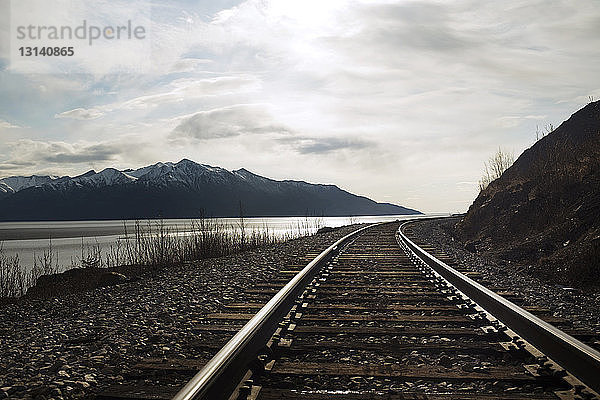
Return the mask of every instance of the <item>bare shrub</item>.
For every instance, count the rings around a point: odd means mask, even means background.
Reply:
[[[498,151],[484,163],[484,173],[482,177],[478,182],[479,190],[482,191],[487,188],[490,183],[501,176],[503,172],[507,170],[514,162],[514,154],[511,152],[507,152],[498,147]]]
[[[535,131],[536,138],[536,142],[554,131],[557,128],[551,123],[549,123],[544,126],[543,130],[540,129],[539,125],[536,125],[536,133]]]
[[[104,252],[98,241],[90,245],[81,240],[81,256],[71,258],[71,268],[105,268],[123,266],[138,266],[153,273],[161,268],[197,260],[220,257],[279,243],[299,237],[314,234],[323,224],[323,218],[306,218],[286,227],[282,232],[271,231],[267,225],[251,228],[244,219],[242,212],[238,222],[226,223],[221,220],[210,218],[201,218],[190,221],[190,227],[184,231],[170,227],[162,220],[135,221],[133,232],[129,231],[125,221],[122,236]],[[58,263],[58,253],[49,241],[48,247],[39,255],[34,255],[33,268],[27,270],[21,263],[18,255],[10,257],[3,253],[0,243],[0,297],[18,297],[23,295],[29,287],[34,286],[40,276],[60,273],[64,270]]]
[[[0,298],[19,297],[23,295],[27,287],[27,277],[24,269],[22,266],[18,255],[12,256],[7,256],[4,252],[0,243]]]

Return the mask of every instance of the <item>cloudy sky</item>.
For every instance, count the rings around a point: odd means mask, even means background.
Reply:
[[[138,167],[161,161],[177,161],[184,158],[229,169],[245,168],[274,179],[298,179],[318,183],[333,183],[351,192],[427,211],[465,211],[475,197],[484,162],[499,146],[518,155],[535,141],[536,126],[557,125],[589,101],[589,96],[600,97],[600,3],[596,0],[477,1],[367,0],[209,0],[193,1],[176,0],[150,5],[130,1],[121,10],[108,0],[104,6],[123,20],[143,21],[149,32],[142,48],[99,42],[78,65],[76,69],[22,71],[10,51],[11,19],[2,17],[0,63],[0,176],[40,173],[75,175],[93,169]],[[126,57],[136,57],[138,69],[117,64]],[[42,16],[52,11],[52,1],[35,9]],[[2,0],[0,14],[7,15],[8,0]],[[102,12],[98,6],[86,13]]]

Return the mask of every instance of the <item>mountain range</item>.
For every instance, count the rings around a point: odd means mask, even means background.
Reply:
[[[365,197],[352,194],[334,185],[312,184],[306,182],[290,180],[278,181],[260,176],[243,169],[230,171],[184,159],[177,163],[161,162],[143,168],[122,170],[108,168],[99,172],[91,171],[75,177],[39,175],[27,176],[16,176],[0,179],[0,221],[71,220],[166,218],[192,218],[202,216],[226,217],[249,216],[334,216],[420,214],[418,211],[388,203],[378,203]]]

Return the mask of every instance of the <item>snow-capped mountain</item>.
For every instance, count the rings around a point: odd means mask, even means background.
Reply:
[[[190,187],[196,187],[203,182],[210,180],[214,182],[224,182],[231,177],[231,172],[219,167],[213,167],[208,165],[196,163],[187,159],[184,159],[177,163],[158,163],[152,166],[142,168],[128,173],[132,176],[137,177],[139,181],[147,184],[162,185],[178,184]]]
[[[0,220],[52,220],[153,218],[157,217],[174,218],[196,217],[201,215],[222,216],[238,216],[242,206],[242,212],[248,216],[358,215],[415,214],[420,212],[391,204],[375,202],[365,197],[353,195],[333,185],[312,184],[301,181],[277,181],[254,174],[244,169],[229,171],[225,169],[197,163],[186,159],[176,163],[166,162],[135,169],[120,170],[109,168],[96,172],[92,170],[75,177],[38,176],[24,177],[12,177],[0,179]]]
[[[98,173],[92,170],[87,173],[74,178],[70,181],[62,182],[58,185],[62,184],[73,183],[77,185],[86,186],[102,187],[129,183],[138,180],[134,177],[112,168],[107,168]]]
[[[34,175],[28,177],[18,176],[14,176],[0,179],[0,190],[2,190],[2,187],[8,188],[10,191],[15,192],[31,187],[40,186],[52,182],[60,178],[53,176],[47,176]]]

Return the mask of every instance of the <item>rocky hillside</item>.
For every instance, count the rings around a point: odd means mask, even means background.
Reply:
[[[524,152],[504,174],[481,192],[457,227],[457,232],[469,250],[490,253],[526,266],[535,272],[564,284],[583,286],[600,286],[600,100],[589,104],[574,114],[551,133]]]

